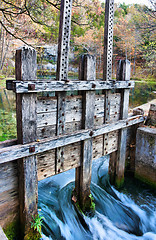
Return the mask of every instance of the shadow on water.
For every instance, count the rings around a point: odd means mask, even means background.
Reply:
[[[74,188],[74,179],[75,171],[73,170],[48,178],[39,182],[39,201],[38,206],[40,214],[44,217],[42,231],[44,240],[49,239],[61,240],[64,239],[68,240],[91,239],[103,240],[112,239],[110,240],[131,239],[152,240],[156,239],[156,197],[146,189],[138,187],[133,185],[135,192],[134,197],[132,192],[127,190],[130,188],[128,186],[120,192],[110,185],[108,179],[108,158],[104,157],[93,161],[92,172],[92,179],[91,190],[96,207],[95,215],[91,217],[83,215],[77,211],[72,203],[71,196],[72,191]],[[146,200],[150,198],[150,201]]]

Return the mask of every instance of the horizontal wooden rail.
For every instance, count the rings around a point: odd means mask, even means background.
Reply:
[[[100,81],[102,80],[94,81],[81,81],[75,80],[69,81],[71,80],[63,81],[54,81],[46,80],[26,81],[21,81],[7,80],[6,85],[6,86],[8,90],[12,90],[17,93],[28,93],[37,92],[56,91],[65,91],[84,90],[106,90],[117,89],[134,88],[135,83],[133,82],[135,81],[117,81],[113,80],[109,81]]]
[[[107,124],[103,125],[99,128],[83,130],[74,133],[69,135],[62,135],[52,138],[45,139],[38,142],[33,142],[29,144],[19,145],[8,147],[5,148],[0,150],[0,164],[18,159],[29,156],[44,152],[50,150],[60,147],[64,146],[81,141],[105,134],[113,131],[128,127],[132,125],[140,123],[144,121],[144,117],[140,115],[136,116],[134,116],[130,118],[124,120],[120,120],[116,122],[111,124]]]

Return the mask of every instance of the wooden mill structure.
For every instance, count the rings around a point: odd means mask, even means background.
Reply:
[[[36,75],[37,66],[36,51],[30,47],[24,46],[16,51],[16,81],[7,81],[7,89],[12,90],[16,93],[17,123],[17,141],[12,141],[1,143],[0,156],[0,226],[5,227],[9,223],[19,218],[20,220],[22,236],[29,230],[33,215],[37,214],[38,181],[70,169],[76,168],[75,184],[75,190],[82,207],[83,207],[90,193],[91,171],[92,160],[105,155],[110,154],[110,177],[118,184],[123,183],[126,149],[126,145],[127,127],[143,122],[143,116],[135,116],[128,119],[129,92],[130,88],[134,87],[134,82],[130,81],[130,63],[128,60],[120,61],[116,80],[111,80],[112,64],[113,22],[114,4],[114,0],[106,0],[105,15],[104,58],[103,79],[96,79],[96,58],[87,54],[81,57],[79,71],[79,80],[68,80],[68,64],[71,18],[72,0],[62,0],[60,14],[60,24],[58,46],[58,52],[57,75],[56,79],[42,80],[37,80]],[[47,92],[54,92],[53,96],[48,98]],[[79,94],[66,94],[76,90]],[[44,98],[41,93],[45,93]]]

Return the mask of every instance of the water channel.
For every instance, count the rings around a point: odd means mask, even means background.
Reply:
[[[156,240],[156,191],[155,193],[150,190],[144,185],[133,179],[127,179],[124,187],[120,192],[110,185],[108,179],[108,164],[109,160],[107,155],[105,158],[101,158],[93,161],[92,172],[92,177],[91,192],[93,196],[95,204],[95,212],[94,216],[87,216],[80,213],[74,206],[71,199],[71,194],[74,187],[74,183],[75,173],[74,169],[66,172],[46,179],[39,182],[39,201],[38,206],[40,215],[43,216],[43,222],[42,231],[44,240],[90,240]]]

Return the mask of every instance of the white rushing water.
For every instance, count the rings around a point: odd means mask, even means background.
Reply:
[[[75,171],[73,170],[51,177],[39,182],[39,202],[38,206],[40,214],[44,217],[42,229],[43,236],[43,240],[156,240],[156,197],[147,189],[141,189],[134,185],[134,195],[126,190],[126,194],[118,191],[108,183],[108,158],[100,158],[93,162],[92,171],[92,178],[91,191],[94,198],[96,209],[94,216],[86,216],[80,213],[74,206],[71,199],[71,194],[74,187]]]

